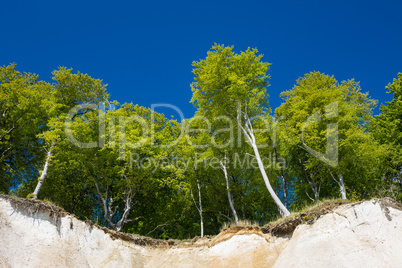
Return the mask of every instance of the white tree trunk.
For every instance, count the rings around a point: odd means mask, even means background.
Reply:
[[[340,172],[338,175],[338,180],[336,179],[332,173],[331,171],[330,174],[332,177],[337,183],[340,188],[341,198],[343,199],[347,199],[346,193],[346,189],[344,183],[343,176]]]
[[[44,167],[44,168],[39,179],[36,187],[33,193],[33,199],[37,199],[38,194],[42,187],[45,179],[47,177],[48,169],[51,157],[52,157],[52,148],[50,148],[47,154],[46,161]]]
[[[198,207],[194,197],[191,186],[190,189],[190,193],[192,197],[194,204],[198,212],[199,212],[200,220],[201,235],[199,236],[203,237],[204,235],[203,217],[202,202],[201,193],[201,189],[198,178],[197,180],[197,184],[199,201],[199,203]]]
[[[319,199],[319,193],[316,189],[314,192],[315,200],[318,201]]]
[[[274,201],[278,207],[281,215],[283,216],[281,217],[286,217],[290,215],[290,213],[286,207],[283,204],[276,194],[272,187],[270,183],[267,175],[262,161],[256,144],[252,142],[252,145],[255,155],[260,171],[265,183],[268,190],[274,200]]]
[[[230,189],[228,175],[227,171],[226,166],[225,164],[221,162],[221,167],[224,173],[225,178],[226,182],[226,185],[228,197],[229,202],[233,215],[235,219],[235,223],[238,224],[238,216],[234,206],[233,198]]]
[[[282,217],[286,217],[290,215],[289,211],[283,204],[276,194],[272,187],[270,183],[260,156],[255,137],[253,133],[253,128],[249,117],[247,111],[247,101],[245,104],[244,112],[242,112],[240,102],[238,102],[237,113],[236,121],[239,127],[243,132],[254,151],[257,162],[262,176],[268,190],[271,196],[274,200]],[[242,114],[243,114],[245,121],[244,125],[242,124],[241,119]]]
[[[284,176],[285,175],[281,175],[283,187],[284,198],[285,204],[284,204],[286,208],[288,202],[287,191],[287,187],[286,180]]]
[[[199,197],[199,207],[200,219],[201,233],[201,237],[205,236],[204,235],[203,217],[202,202],[201,197],[201,193],[199,181],[197,180],[198,193]]]
[[[338,174],[339,183],[338,183],[340,187],[340,190],[342,199],[347,199],[345,185],[344,186],[343,176],[342,174]]]
[[[303,163],[301,159],[299,159],[299,163],[305,175],[305,178],[308,183],[314,194],[314,199],[312,199],[309,195],[305,189],[305,192],[306,194],[310,200],[315,201],[319,201],[319,197],[321,185],[321,181],[319,185],[317,185],[317,181],[312,174],[309,176]]]
[[[286,179],[284,173],[284,168],[285,167],[281,166],[281,175],[283,190],[284,202],[284,206],[287,207],[288,202],[287,185]],[[279,163],[278,156],[278,154],[275,142],[274,141],[273,147],[274,145],[274,149],[275,159],[276,163]],[[274,132],[274,136],[276,132],[276,130],[275,129]],[[276,124],[275,127],[276,129]],[[274,139],[275,141],[275,136]]]
[[[321,182],[319,186],[317,186],[317,183],[314,177],[312,176],[311,175],[311,180],[308,180],[308,182],[314,194],[315,201],[319,201],[320,191],[320,190]]]
[[[128,218],[132,207],[133,195],[132,189],[128,179],[125,174],[123,176],[126,180],[128,193],[124,195],[125,206],[123,214],[120,219],[117,223],[113,223],[113,217],[117,211],[113,211],[112,205],[113,203],[113,198],[110,199],[108,204],[107,192],[105,197],[103,197],[98,184],[94,178],[94,183],[99,197],[103,204],[104,213],[104,217],[108,224],[110,228],[111,228],[118,232],[122,231],[124,226],[126,223],[138,220],[138,219],[142,217],[138,217],[135,219],[129,220]]]
[[[260,156],[255,137],[253,133],[253,128],[250,119],[247,114],[247,107],[246,105],[244,116],[245,122],[244,128],[240,120],[240,109],[238,109],[237,123],[242,130],[252,147],[254,151],[257,162],[262,176],[268,190],[270,194],[277,206],[282,217],[286,217],[290,215],[289,211],[283,204],[276,194],[272,187],[270,183],[263,164],[262,160]]]

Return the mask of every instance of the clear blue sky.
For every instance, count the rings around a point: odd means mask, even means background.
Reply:
[[[191,104],[192,61],[204,58],[214,42],[234,46],[237,52],[256,47],[264,56],[264,60],[272,63],[271,70],[270,102],[273,110],[281,104],[280,92],[292,88],[297,78],[313,70],[335,75],[339,81],[354,78],[360,82],[364,92],[368,91],[371,97],[383,102],[392,97],[385,93],[385,86],[402,71],[402,22],[401,15],[402,5],[400,1],[233,1],[150,1],[146,2],[132,1],[82,1],[0,0],[0,65],[7,65],[12,62],[18,63],[17,70],[37,73],[42,80],[51,81],[51,71],[60,66],[65,66],[104,80],[113,99],[123,102],[131,102],[148,107],[153,103],[170,103],[181,108],[187,117],[191,117],[195,110]]]

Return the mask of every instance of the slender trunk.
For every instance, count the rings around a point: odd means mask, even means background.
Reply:
[[[288,201],[287,192],[287,186],[286,179],[284,175],[281,176],[282,180],[283,187],[284,199],[284,204],[286,208],[287,206]]]
[[[110,197],[109,204],[107,204],[107,199],[102,197],[98,186],[96,182],[95,183],[96,187],[98,191],[98,194],[104,206],[104,217],[108,224],[110,228],[111,228],[118,232],[122,231],[126,223],[139,219],[140,217],[137,218],[133,220],[128,220],[128,217],[130,213],[131,209],[131,202],[132,202],[131,198],[127,195],[125,198],[125,205],[123,214],[120,219],[117,223],[113,223],[113,218],[116,212],[112,210],[113,199],[111,198]]]
[[[318,201],[319,199],[319,193],[316,189],[314,192],[315,200]]]
[[[277,206],[282,217],[286,217],[290,215],[289,211],[283,204],[276,194],[272,187],[270,183],[260,156],[255,137],[253,133],[253,128],[250,119],[247,114],[247,106],[246,104],[244,116],[245,122],[244,128],[240,120],[240,116],[241,112],[240,107],[238,107],[238,113],[236,118],[238,125],[241,129],[254,150],[255,156],[262,176],[268,190],[270,194]]]
[[[117,223],[113,223],[113,218],[117,211],[113,209],[113,204],[114,200],[111,196],[108,201],[107,192],[104,198],[101,192],[97,181],[95,179],[94,182],[98,196],[103,203],[104,217],[108,224],[110,228],[111,228],[118,232],[122,231],[125,224],[130,222],[135,221],[141,218],[141,216],[134,219],[128,219],[132,207],[133,197],[134,193],[133,193],[131,185],[129,183],[128,179],[124,173],[123,177],[126,179],[127,185],[127,192],[124,196],[124,211],[121,217]]]
[[[283,188],[284,202],[284,206],[287,207],[288,200],[287,193],[287,184],[286,179],[284,173],[284,168],[285,167],[281,166],[281,176]],[[277,163],[279,163],[278,158],[278,153],[276,147],[274,149],[275,157],[276,164]]]
[[[253,131],[253,126],[251,125],[250,118],[248,118],[247,113],[245,114],[244,118],[246,122],[245,123],[245,129],[243,126],[241,122],[240,121],[240,110],[238,110],[237,121],[237,123],[242,130],[247,139],[250,143],[253,148],[255,156],[257,160],[258,166],[260,170],[261,174],[269,193],[270,193],[272,198],[277,206],[282,217],[286,217],[290,215],[290,213],[288,209],[284,206],[282,202],[276,194],[270,183],[266,172],[265,171],[264,165],[261,159],[260,154],[258,150],[257,144]],[[246,106],[246,110],[247,112],[247,108]]]
[[[341,198],[343,199],[347,199],[346,193],[346,189],[344,183],[343,176],[340,172],[338,175],[338,181],[332,173],[331,171],[330,173],[331,177],[335,180],[340,188]]]
[[[38,194],[42,187],[45,179],[47,177],[48,169],[51,157],[52,157],[52,148],[50,148],[47,154],[46,161],[44,167],[44,168],[39,179],[36,187],[33,193],[33,199],[37,199]]]
[[[345,185],[344,186],[343,176],[342,174],[338,174],[339,183],[341,195],[342,199],[347,199]]]
[[[314,193],[315,199],[317,201],[319,200],[320,190],[320,186],[322,185],[318,186],[317,184],[317,180],[314,177],[314,175],[311,175],[311,178],[310,185]]]
[[[229,202],[233,215],[235,219],[236,224],[238,224],[238,216],[233,203],[233,198],[230,190],[229,183],[228,175],[227,171],[226,166],[225,164],[221,162],[221,167],[224,173],[225,178],[226,182],[226,185],[228,197]]]
[[[122,231],[124,226],[130,220],[127,220],[128,217],[130,213],[131,209],[131,198],[127,197],[125,199],[125,208],[123,214],[123,215],[119,221],[117,222],[116,227],[116,231],[120,232]]]
[[[312,198],[311,198],[306,189],[305,188],[305,192],[307,196],[310,200],[314,202],[316,200]]]
[[[199,197],[199,207],[200,219],[201,233],[201,237],[205,236],[204,235],[203,217],[202,208],[202,204],[201,193],[199,181],[197,180],[198,193]]]
[[[255,155],[260,171],[262,175],[267,188],[277,206],[278,206],[280,213],[282,217],[286,217],[290,215],[290,213],[280,200],[274,191],[270,183],[267,175],[262,161],[256,144],[253,141],[252,145]]]
[[[190,187],[190,193],[192,197],[194,204],[198,212],[199,212],[200,220],[201,235],[199,236],[203,237],[204,235],[204,230],[203,217],[202,200],[201,193],[201,189],[200,184],[198,178],[198,172],[196,171],[197,184],[198,192],[198,207],[196,202],[192,191],[192,187]]]
[[[311,200],[314,201],[318,201],[319,199],[319,198],[321,183],[318,187],[317,182],[313,176],[314,175],[309,176],[305,167],[300,158],[299,161],[301,167],[304,172],[306,181],[307,181],[314,194],[314,200],[308,195],[307,190],[306,193]]]

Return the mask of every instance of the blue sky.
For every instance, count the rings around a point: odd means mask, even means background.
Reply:
[[[168,103],[178,106],[188,118],[196,111],[189,102],[191,98],[192,62],[206,57],[206,53],[214,43],[233,45],[236,52],[255,47],[264,55],[264,60],[271,63],[270,105],[273,109],[281,105],[280,92],[292,88],[297,78],[313,70],[335,75],[338,81],[354,78],[360,82],[363,90],[382,103],[392,98],[386,93],[385,86],[402,71],[402,23],[400,17],[401,1],[213,1],[151,1],[147,2],[127,1],[52,1],[0,0],[0,66],[15,62],[18,70],[37,73],[42,80],[51,81],[51,71],[60,66],[65,66],[104,80],[113,99],[123,102],[130,102],[149,107],[154,103]]]

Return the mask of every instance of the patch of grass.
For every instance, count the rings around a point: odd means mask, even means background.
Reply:
[[[222,225],[221,230],[222,231],[228,229],[228,228],[237,226],[244,227],[259,227],[259,226],[258,222],[254,221],[252,221],[245,219],[247,220],[239,220],[238,223],[232,222],[226,222]]]
[[[46,198],[44,200],[40,200],[43,202],[55,207],[61,208],[61,206],[60,206],[56,203],[55,203],[52,201]]]
[[[270,233],[273,235],[283,235],[292,233],[297,226],[301,224],[311,224],[315,222],[320,216],[332,212],[336,208],[343,204],[352,203],[348,200],[338,199],[325,199],[304,207],[298,211],[292,212],[288,217],[284,218],[279,218],[269,223],[263,227],[261,229],[263,233]]]

